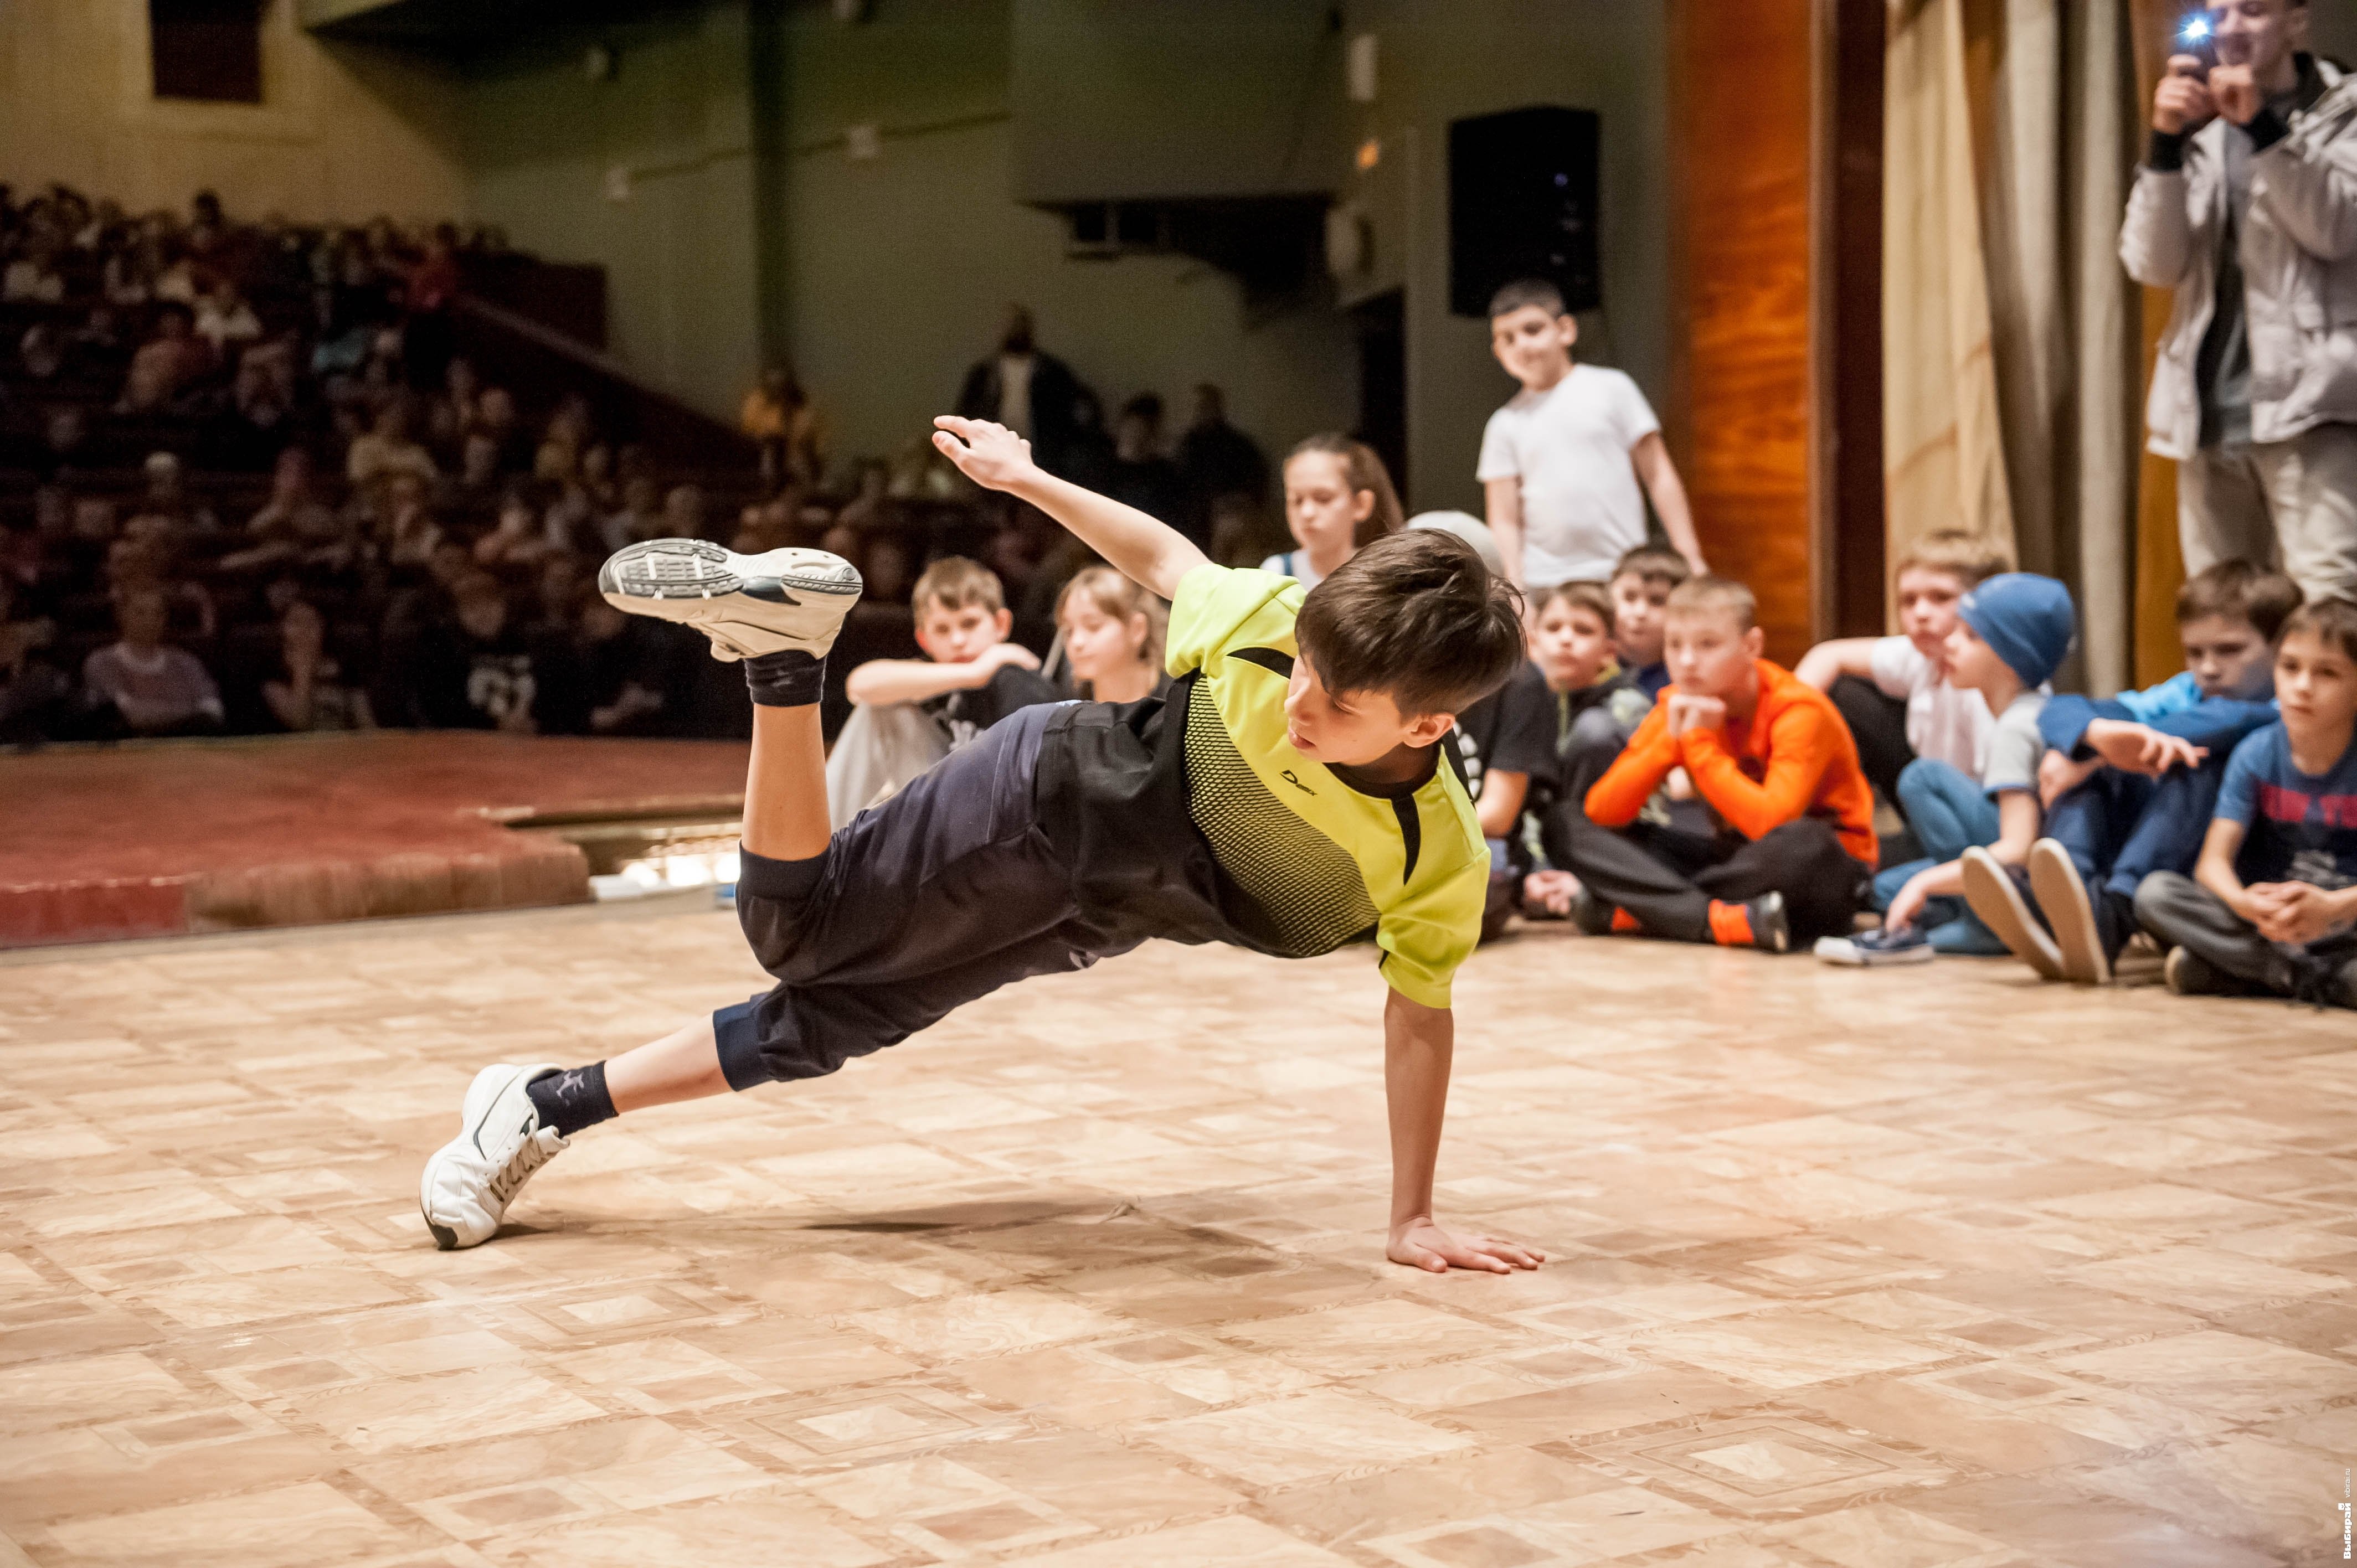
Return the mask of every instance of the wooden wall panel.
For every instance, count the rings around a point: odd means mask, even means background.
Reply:
[[[1771,658],[1796,660],[1813,638],[1811,470],[1811,0],[1674,0],[1672,21],[1674,321],[1674,447],[1694,501],[1698,532],[1713,570],[1746,581],[1758,595]]]

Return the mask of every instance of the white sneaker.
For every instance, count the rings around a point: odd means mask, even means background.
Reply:
[[[1969,908],[2015,955],[2029,965],[2045,981],[2060,981],[2066,978],[2061,951],[2038,918],[2022,889],[2022,878],[1997,860],[1986,847],[1968,847],[1961,857],[1965,895]]]
[[[2051,838],[2038,839],[2029,853],[2028,870],[2032,893],[2053,934],[2065,978],[2072,983],[2103,985],[2112,979],[2111,962],[2104,949],[2091,897],[2065,846]]]
[[[468,1249],[489,1240],[496,1232],[508,1208],[530,1176],[569,1143],[553,1129],[542,1126],[525,1086],[544,1072],[557,1070],[556,1064],[498,1064],[478,1073],[464,1099],[461,1133],[427,1160],[421,1181],[420,1208],[439,1250]]]
[[[626,546],[605,562],[598,574],[598,588],[608,602],[623,610],[692,626],[712,639],[715,659],[733,660],[794,649],[823,658],[864,585],[853,564],[823,551],[792,548],[744,556],[705,541],[659,538]]]

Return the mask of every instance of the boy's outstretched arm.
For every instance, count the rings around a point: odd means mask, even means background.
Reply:
[[[1165,524],[1137,510],[1046,473],[1032,459],[1029,443],[1002,424],[941,415],[932,441],[967,477],[982,487],[1012,494],[1049,514],[1123,574],[1165,599],[1174,599],[1180,578],[1209,560],[1196,545]]]
[[[1484,1236],[1445,1229],[1433,1219],[1432,1188],[1443,1126],[1453,1048],[1453,1013],[1423,1005],[1393,990],[1389,993],[1385,1011],[1386,1080],[1394,1177],[1393,1201],[1387,1249],[1390,1261],[1438,1273],[1456,1267],[1504,1273],[1534,1267],[1545,1260],[1544,1252]]]

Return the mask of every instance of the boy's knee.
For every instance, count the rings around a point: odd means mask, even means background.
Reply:
[[[1953,765],[1941,758],[1919,757],[1903,768],[1898,778],[1898,791],[1902,799],[1921,799],[1943,791],[1963,776]]]

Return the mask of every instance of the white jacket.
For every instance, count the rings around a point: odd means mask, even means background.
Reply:
[[[2315,64],[2328,89],[2310,109],[2292,113],[2289,134],[2253,157],[2250,215],[2239,240],[2251,360],[2253,440],[2263,443],[2284,441],[2324,423],[2357,423],[2357,81],[2319,59]],[[2140,285],[2176,290],[2171,317],[2158,351],[2147,408],[2149,450],[2161,456],[2187,460],[2200,446],[2201,414],[2195,360],[2214,312],[2218,237],[2228,220],[2224,143],[2226,122],[2214,120],[2188,139],[2182,170],[2138,169],[2121,232],[2120,255],[2126,271]]]

